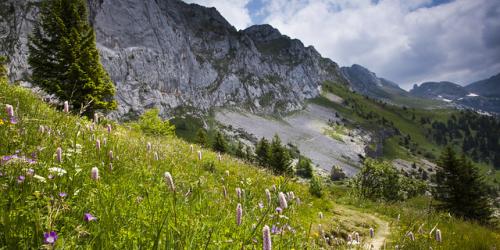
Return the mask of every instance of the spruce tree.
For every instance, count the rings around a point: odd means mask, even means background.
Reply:
[[[223,135],[220,131],[218,131],[215,136],[213,147],[214,150],[222,153],[228,152],[227,151],[228,148],[227,143]]]
[[[196,143],[197,143],[203,147],[207,146],[208,144],[208,136],[206,132],[203,128],[199,128],[197,132],[196,139]]]
[[[247,158],[246,157],[243,144],[241,141],[239,141],[237,146],[235,154],[238,158],[243,159]]]
[[[296,174],[302,177],[307,178],[311,178],[313,174],[313,169],[312,164],[310,159],[304,157],[300,157],[298,163],[296,167]]]
[[[30,53],[28,59],[32,72],[31,80],[33,84],[39,86],[50,94],[54,94],[61,100],[68,101],[77,108],[85,107],[84,114],[90,117],[97,110],[108,110],[115,109],[117,105],[113,99],[115,88],[109,76],[100,63],[98,52],[96,48],[95,34],[87,19],[86,0],[44,0],[41,5],[39,18],[32,33],[29,37],[29,49]]]
[[[270,156],[270,146],[268,141],[266,138],[262,137],[260,141],[257,143],[256,150],[256,156],[258,164],[264,167],[268,167],[269,166]]]
[[[276,135],[275,135],[271,143],[270,150],[270,165],[274,172],[278,174],[288,174],[292,173],[291,165],[291,158],[288,151],[285,147],[282,146],[280,138]]]
[[[447,147],[443,152],[438,162],[440,168],[437,172],[436,177],[437,183],[435,195],[436,199],[441,201],[440,207],[461,218],[476,220],[484,223],[489,221],[492,212],[490,208],[487,193],[487,187],[477,168],[463,154],[461,158],[457,157],[455,153],[451,147]]]

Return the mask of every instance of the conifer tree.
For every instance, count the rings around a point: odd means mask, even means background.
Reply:
[[[262,166],[267,167],[269,166],[270,156],[270,146],[268,141],[266,138],[262,137],[260,141],[257,143],[256,148],[256,154],[257,162]]]
[[[213,147],[214,150],[219,152],[223,153],[227,152],[228,146],[227,147],[227,142],[223,135],[220,131],[218,131],[215,136]]]
[[[208,136],[206,132],[203,128],[199,128],[197,132],[196,139],[196,143],[197,143],[204,147],[208,145]]]
[[[492,212],[489,203],[487,193],[487,187],[482,178],[477,167],[472,164],[463,154],[459,159],[451,147],[447,147],[443,152],[438,162],[439,169],[436,175],[437,185],[435,195],[436,199],[441,201],[440,207],[461,218],[476,220],[484,223],[489,221]]]
[[[246,157],[243,144],[241,141],[239,141],[237,146],[235,154],[238,158],[245,159]]]
[[[278,174],[288,174],[292,173],[291,165],[291,158],[288,151],[281,143],[281,141],[278,135],[275,135],[271,143],[270,150],[270,165],[274,172]]]
[[[29,56],[28,61],[32,71],[31,81],[49,93],[54,94],[61,100],[69,101],[75,108],[85,107],[84,114],[91,117],[96,110],[108,110],[115,109],[117,105],[113,98],[116,89],[100,62],[98,52],[96,48],[95,34],[87,19],[86,0],[43,0],[40,9],[40,16],[32,33],[29,37]]]

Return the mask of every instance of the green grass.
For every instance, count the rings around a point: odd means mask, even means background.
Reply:
[[[415,160],[419,158],[427,158],[433,162],[441,153],[444,147],[436,144],[430,139],[425,136],[428,134],[427,127],[420,124],[421,117],[429,118],[434,121],[446,122],[453,115],[458,116],[459,110],[453,109],[424,109],[432,105],[441,105],[433,101],[425,101],[421,102],[421,108],[404,108],[397,106],[383,103],[360,95],[352,92],[342,85],[327,82],[324,86],[324,91],[329,91],[345,100],[348,100],[349,105],[345,105],[333,102],[328,99],[324,96],[320,96],[309,101],[312,103],[334,109],[344,117],[352,122],[352,124],[359,125],[370,131],[376,131],[384,128],[384,126],[377,125],[373,120],[369,120],[357,113],[352,105],[357,105],[358,109],[362,111],[364,115],[372,113],[384,118],[401,131],[402,136],[395,135],[385,140],[383,146],[384,158],[390,160],[396,159]],[[476,163],[482,170],[485,173],[492,169],[493,174],[489,174],[487,179],[490,184],[495,180],[500,181],[500,171],[493,170],[493,166],[482,163]],[[410,135],[413,150],[412,152],[407,148],[400,145],[406,135]],[[405,100],[419,102],[419,99],[410,99]],[[458,151],[462,148],[454,148]]]
[[[55,231],[59,235],[56,248],[96,248],[107,249],[136,247],[149,248],[199,249],[206,246],[210,249],[231,248],[261,248],[261,231],[264,224],[282,227],[288,224],[291,229],[272,236],[275,247],[285,249],[319,248],[325,242],[318,234],[317,223],[328,229],[335,221],[331,212],[336,206],[331,199],[319,199],[309,195],[308,186],[289,179],[275,176],[266,171],[225,155],[220,163],[213,152],[203,150],[203,160],[197,160],[197,145],[192,153],[189,144],[176,138],[162,137],[147,137],[139,131],[107,121],[94,125],[88,120],[56,111],[25,89],[1,83],[0,88],[0,106],[14,104],[18,124],[3,123],[0,127],[0,156],[14,155],[16,151],[19,157],[33,157],[31,153],[36,153],[36,163],[30,165],[23,160],[12,160],[0,165],[0,186],[2,194],[0,201],[0,245],[9,248],[40,248],[43,244],[43,232]],[[279,191],[286,192],[293,191],[302,201],[300,205],[292,200],[281,216],[274,211],[278,204],[277,195]],[[176,192],[170,192],[163,179],[163,174],[166,170],[172,174],[176,187]],[[240,227],[235,224],[235,211],[237,203],[241,203],[244,209],[243,223]],[[341,231],[367,231],[359,224],[340,226]],[[50,180],[49,175],[56,175],[48,169],[55,167],[64,169],[67,173]],[[264,191],[271,188],[275,184],[278,190],[272,193],[272,202],[268,205]],[[92,167],[99,167],[100,181],[89,178]],[[58,146],[63,150],[62,164],[56,161],[55,153]],[[86,222],[82,218],[86,212],[98,217],[96,221]],[[238,199],[234,193],[237,186],[245,190],[244,198]],[[114,129],[109,135],[104,126],[110,122]],[[96,150],[96,139],[104,140],[100,150]],[[113,162],[107,157],[110,150],[115,154]],[[18,176],[26,176],[25,182],[18,183]],[[324,219],[319,219],[317,215],[322,210],[325,214]],[[228,190],[228,197],[223,197],[223,186]],[[40,125],[46,126],[44,134],[39,131]],[[149,141],[153,146],[149,152],[146,146]],[[27,173],[30,168],[34,170],[34,177]],[[0,117],[6,119],[6,114],[2,109]],[[59,197],[60,192],[68,193],[66,197]],[[258,203],[263,202],[265,207],[260,209]],[[159,159],[155,161],[154,153],[159,154]]]
[[[202,161],[197,158],[197,145],[192,152],[189,143],[174,137],[149,137],[130,127],[105,120],[95,125],[87,119],[59,112],[25,89],[0,82],[0,105],[13,104],[18,123],[14,125],[5,120],[0,127],[0,156],[18,154],[19,159],[0,163],[0,190],[0,249],[21,249],[52,248],[43,242],[45,232],[56,231],[59,237],[54,248],[59,249],[131,249],[201,249],[257,249],[262,247],[262,225],[289,226],[291,230],[272,235],[274,249],[318,249],[327,247],[319,226],[327,236],[345,239],[348,233],[358,231],[366,239],[369,227],[378,227],[369,215],[374,212],[382,213],[384,204],[376,205],[363,200],[354,205],[348,202],[349,189],[326,189],[323,198],[315,198],[308,193],[308,185],[293,179],[275,176],[267,171],[225,155],[220,163],[214,152],[203,150]],[[443,237],[447,245],[452,240],[471,247],[489,244],[487,237],[497,239],[498,234],[483,227],[458,220],[445,220],[439,217],[440,227],[449,230],[468,228],[476,238]],[[278,204],[277,193],[293,191],[302,202],[291,201],[281,216],[274,211]],[[243,205],[243,223],[239,226],[234,222],[237,203]],[[167,171],[172,174],[176,187],[174,192],[169,189],[162,175]],[[273,186],[277,188],[268,205],[264,190]],[[90,175],[92,167],[98,167],[100,178],[97,182]],[[55,167],[62,168],[67,172],[59,177],[49,169]],[[98,220],[87,222],[83,219],[85,213],[91,213]],[[58,147],[62,148],[62,163],[56,160],[55,152]],[[234,191],[238,187],[246,190],[240,200]],[[7,120],[7,114],[1,109],[0,119]],[[35,163],[29,164],[24,157],[37,159]],[[96,149],[96,139],[102,141],[100,150]],[[111,124],[113,129],[108,135],[106,124]],[[110,160],[107,153],[113,150],[114,160]],[[396,230],[392,237],[396,240],[400,230]],[[18,181],[19,176],[27,177],[22,183]],[[319,219],[318,212],[323,212],[325,218]],[[34,175],[27,174],[29,169],[34,169]],[[46,128],[43,133],[38,129],[42,125]],[[222,195],[224,186],[229,196]],[[146,148],[149,141],[152,146],[151,151]],[[404,224],[411,225],[410,216]],[[60,197],[61,192],[67,193],[67,197]],[[263,202],[264,208],[259,208],[259,202]]]
[[[392,233],[388,244],[387,245],[388,249],[393,249],[396,245],[403,249],[436,249],[498,249],[500,246],[500,232],[498,226],[494,227],[485,227],[473,222],[464,221],[453,217],[446,213],[441,212],[434,210],[435,201],[426,197],[417,197],[404,202],[388,203],[380,203],[364,200],[347,195],[337,199],[339,203],[352,206],[365,211],[376,212],[383,216],[389,223]],[[435,229],[441,230],[443,241],[440,243],[435,240]],[[415,241],[411,241],[407,234],[411,231],[415,236]]]

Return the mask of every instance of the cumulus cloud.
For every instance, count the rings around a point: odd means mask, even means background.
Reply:
[[[185,0],[185,2],[190,3],[196,3],[205,6],[210,7],[214,7],[234,26],[238,29],[243,29],[251,25],[251,17],[249,12],[246,7],[250,0]]]
[[[500,72],[500,0],[446,0],[444,4],[436,4],[431,0],[210,0],[188,0],[207,6],[214,6],[232,23],[241,30],[251,24],[251,17],[259,16],[259,22],[271,24],[290,37],[300,39],[307,45],[313,45],[323,56],[328,57],[342,65],[347,66],[357,63],[367,67],[378,75],[394,81],[407,89],[417,82],[449,80],[463,85],[479,79],[483,79]],[[257,1],[260,8],[247,9],[249,5],[254,6]]]
[[[378,0],[266,0],[267,16],[266,21],[284,33],[300,39],[306,44],[315,46],[323,55],[332,59],[342,65],[360,64],[367,67],[379,75],[397,82],[407,89],[416,82],[448,80],[463,84],[493,75],[500,72],[500,2],[493,0],[459,0],[445,4],[434,6],[430,0]]]

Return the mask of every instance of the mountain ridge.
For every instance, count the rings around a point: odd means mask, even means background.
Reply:
[[[187,4],[178,0],[158,1],[153,0],[124,2],[116,0],[103,1],[88,0],[90,20],[94,27],[102,63],[116,85],[117,91],[116,98],[119,104],[118,110],[112,113],[111,117],[119,119],[132,119],[149,108],[157,107],[164,117],[170,115],[170,111],[179,107],[190,107],[205,111],[212,107],[220,107],[237,104],[241,107],[256,113],[284,113],[302,109],[305,99],[314,98],[319,94],[319,86],[326,80],[346,84],[338,65],[330,59],[324,58],[311,46],[306,47],[298,40],[283,35],[269,25],[259,25],[238,31],[213,8],[207,8],[194,4]],[[27,53],[27,36],[31,30],[37,14],[37,3],[30,1],[18,1],[8,0],[3,7],[11,6],[15,10],[13,15],[4,14],[4,18],[11,27],[22,27],[13,30],[5,40],[9,40],[7,51],[11,59],[9,63],[11,81],[26,80],[29,73],[26,61]]]

